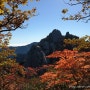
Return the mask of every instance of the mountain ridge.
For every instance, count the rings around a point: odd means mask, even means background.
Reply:
[[[57,50],[63,50],[65,49],[64,44],[64,39],[68,39],[68,38],[72,39],[75,38],[79,38],[78,36],[70,34],[69,32],[66,32],[66,35],[62,35],[61,31],[56,29],[54,29],[51,33],[44,38],[39,41],[41,42],[36,42],[23,46],[14,47],[12,48],[16,48],[15,52],[17,55],[16,59],[17,61],[18,62],[22,64],[27,67],[37,67],[42,65],[48,63],[48,62],[45,57],[53,52]]]

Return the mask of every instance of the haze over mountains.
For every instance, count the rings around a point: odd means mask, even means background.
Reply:
[[[32,45],[36,44],[35,45],[39,42],[34,42],[27,45],[21,46],[10,46],[11,49],[15,49],[15,53],[18,54],[25,54],[29,51],[32,46]]]
[[[66,35],[62,35],[60,31],[61,30],[54,29],[49,35],[42,39],[41,40],[40,42],[34,42],[25,46],[11,47],[9,48],[14,48],[16,49],[15,52],[17,55],[16,60],[17,58],[17,62],[22,63],[24,66],[29,67],[29,66],[33,67],[37,67],[50,62],[51,61],[47,61],[45,56],[46,56],[57,50],[62,50],[68,47],[64,47],[64,39],[71,38],[69,39],[78,38],[80,37],[73,35],[68,32],[67,31]],[[71,47],[70,49],[72,49]]]

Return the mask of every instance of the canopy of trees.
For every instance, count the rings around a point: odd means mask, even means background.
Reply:
[[[71,47],[75,50],[82,51],[90,51],[90,36],[87,36],[87,35],[83,37],[78,39],[66,39],[64,40],[65,46],[65,47],[69,46],[67,47]]]
[[[10,40],[12,35],[10,31],[12,31],[22,27],[24,22],[30,18],[31,17],[35,15],[36,8],[33,8],[30,10],[25,11],[20,8],[20,7],[24,6],[23,7],[27,4],[28,4],[28,0],[0,0],[0,90],[19,90],[24,86],[23,84],[25,83],[25,79],[22,77],[24,77],[26,73],[23,66],[21,66],[17,63],[16,62],[14,56],[15,58],[14,50],[10,50],[8,47],[9,41]],[[37,1],[39,0],[34,0]]]
[[[90,85],[89,79],[90,75],[89,70],[90,72],[90,52],[85,53],[87,52],[78,53],[78,51],[65,50],[63,51],[57,51],[46,57],[49,58],[57,58],[61,59],[57,62],[56,63],[54,66],[54,67],[51,71],[47,72],[43,75],[41,77],[42,80],[41,81],[47,84],[47,88],[51,88],[56,86],[57,85],[59,89],[60,89],[62,85],[64,85],[68,87],[72,86],[76,86],[79,85],[83,86],[87,85],[86,86]],[[80,90],[80,88],[78,89]]]

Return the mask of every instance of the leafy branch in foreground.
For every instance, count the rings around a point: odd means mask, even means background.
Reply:
[[[81,20],[85,20],[85,22],[88,22],[90,19],[90,0],[70,0],[67,2],[64,0],[62,1],[66,2],[64,3],[70,5],[71,6],[75,6],[80,8],[80,11],[77,11],[77,13],[73,15],[71,15],[67,17],[63,17],[62,19],[65,20],[77,20],[77,21]],[[68,10],[69,11],[68,7],[67,9],[63,9],[62,12],[63,14],[67,14]]]
[[[0,32],[9,31],[16,30],[17,28],[21,28],[23,23],[31,17],[35,15],[36,8],[32,8],[31,10],[23,10],[19,7],[21,7],[27,4],[28,2],[28,0],[1,0],[0,5]]]
[[[26,73],[23,66],[21,66],[17,63],[16,62],[15,58],[13,57],[15,57],[14,50],[10,50],[8,46],[9,44],[9,40],[10,40],[12,35],[10,31],[12,31],[22,27],[25,21],[26,21],[30,18],[35,15],[36,9],[37,8],[33,8],[30,10],[23,10],[22,7],[25,7],[28,3],[29,0],[0,0],[0,90],[19,90],[23,89],[25,82],[26,81],[24,77]],[[37,1],[39,0],[34,0]]]

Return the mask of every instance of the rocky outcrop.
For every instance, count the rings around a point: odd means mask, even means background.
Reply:
[[[40,46],[36,45],[33,45],[27,55],[27,60],[25,64],[26,67],[30,66],[33,67],[38,67],[42,65],[47,63],[46,60],[46,59],[45,55]]]
[[[39,42],[39,46],[41,47],[45,54],[46,55],[48,55],[57,50],[63,50],[63,39],[64,39],[60,31],[55,29],[54,28],[53,32],[50,33],[47,37],[43,39]]]
[[[67,39],[75,39],[73,38],[78,39],[79,39],[79,37],[75,35],[73,35],[68,32],[66,32],[66,34],[64,38]]]

